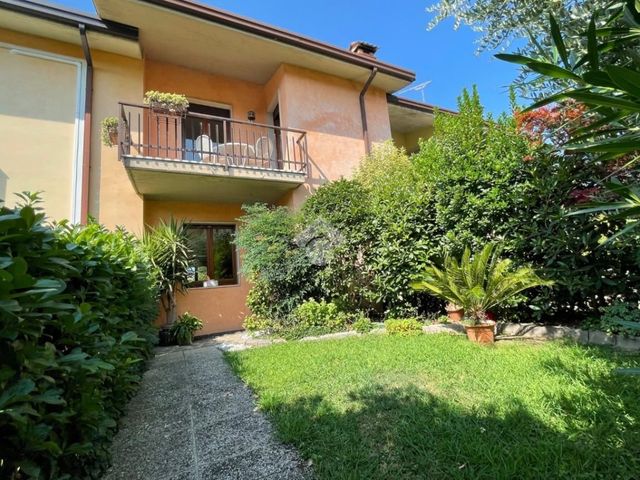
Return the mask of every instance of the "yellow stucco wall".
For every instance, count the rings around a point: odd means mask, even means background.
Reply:
[[[144,232],[143,209],[143,200],[135,191],[128,177],[126,170],[118,158],[117,148],[102,145],[100,134],[100,123],[106,116],[118,116],[118,101],[141,103],[143,96],[143,61],[99,51],[93,53],[94,69],[94,83],[92,145],[89,212],[110,229],[122,225],[137,236]]]
[[[135,234],[143,233],[143,201],[135,192],[117,155],[117,149],[102,146],[100,135],[100,121],[107,116],[118,115],[118,100],[141,102],[143,93],[143,74],[142,61],[92,49],[94,69],[93,113],[92,117],[89,214],[111,229],[121,224]],[[67,198],[61,192],[60,186],[67,185],[70,180],[62,173],[66,170],[57,167],[57,158],[65,152],[68,142],[47,124],[44,134],[57,137],[57,141],[47,142],[42,140],[43,133],[38,133],[25,149],[24,153],[37,167],[33,176],[37,181],[37,185],[29,190],[42,189],[47,202],[44,206],[53,218],[69,217],[68,213],[58,216],[56,204],[67,204]],[[0,42],[50,53],[72,57],[82,60],[84,56],[80,47],[57,41],[7,30],[0,29]],[[54,76],[25,76],[24,80],[31,89],[42,89],[41,83],[45,81],[43,92],[46,96],[47,109],[54,108],[68,95],[75,94],[74,85],[60,84],[67,80]],[[38,111],[43,105],[32,105],[28,98],[19,98],[16,102],[24,109]],[[16,139],[32,129],[24,123],[30,121],[27,115],[17,126],[22,133],[16,133]],[[0,118],[0,131],[4,131],[7,122]],[[46,145],[46,156],[39,153],[40,145]],[[56,166],[56,173],[49,172],[49,157],[51,164]],[[23,175],[30,175],[25,168]],[[57,94],[59,88],[65,94]],[[6,170],[1,163],[0,169]]]
[[[56,57],[43,58],[34,51],[12,47],[23,47],[16,36],[5,30],[0,30],[0,143],[4,152],[0,160],[0,198],[5,200],[6,205],[12,207],[18,199],[14,194],[25,191],[40,192],[47,215],[54,220],[71,218],[74,211],[75,190],[74,177],[78,147],[76,143],[80,125],[75,117],[79,107],[78,88],[78,76],[81,66]]]

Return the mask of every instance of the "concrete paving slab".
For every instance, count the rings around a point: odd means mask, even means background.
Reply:
[[[295,449],[276,440],[273,428],[267,418],[257,410],[252,393],[232,372],[216,343],[200,344],[189,347],[160,347],[145,376],[137,396],[131,401],[111,449],[113,461],[103,480],[198,480],[278,478],[285,480],[302,480],[311,476],[310,470],[302,460]]]

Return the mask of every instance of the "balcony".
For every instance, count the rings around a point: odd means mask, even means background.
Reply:
[[[308,160],[306,131],[197,113],[190,113],[180,116],[157,112],[144,105],[120,103],[119,155],[137,192],[148,199],[231,203],[274,202],[306,180]]]

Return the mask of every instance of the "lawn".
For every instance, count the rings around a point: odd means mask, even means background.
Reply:
[[[622,365],[640,365],[640,357],[606,350],[563,343],[500,342],[493,347],[478,346],[461,337],[434,335],[407,338],[373,335],[364,337],[318,342],[294,342],[227,354],[231,366],[257,393],[260,408],[270,415],[282,440],[295,445],[306,459],[311,459],[319,479],[504,478],[640,478],[640,377],[614,375],[611,370]]]

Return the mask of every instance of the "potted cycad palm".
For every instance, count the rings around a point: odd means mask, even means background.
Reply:
[[[165,325],[160,332],[160,341],[162,345],[170,344],[172,336],[170,330],[176,321],[177,313],[176,297],[178,293],[186,293],[186,287],[190,278],[190,269],[193,264],[194,256],[184,223],[172,219],[168,222],[161,221],[159,225],[152,228],[145,233],[143,240],[147,254],[154,268],[156,275],[157,287],[165,316]]]
[[[494,337],[495,321],[488,319],[487,311],[515,298],[523,291],[538,286],[550,286],[553,282],[541,279],[531,267],[513,268],[511,260],[500,258],[501,248],[493,244],[488,244],[479,252],[473,255],[467,246],[460,260],[447,255],[444,260],[443,268],[439,268],[434,265],[427,267],[418,281],[411,283],[414,289],[428,292],[450,303],[461,306],[465,313],[465,329],[470,340],[482,343],[493,343]]]

